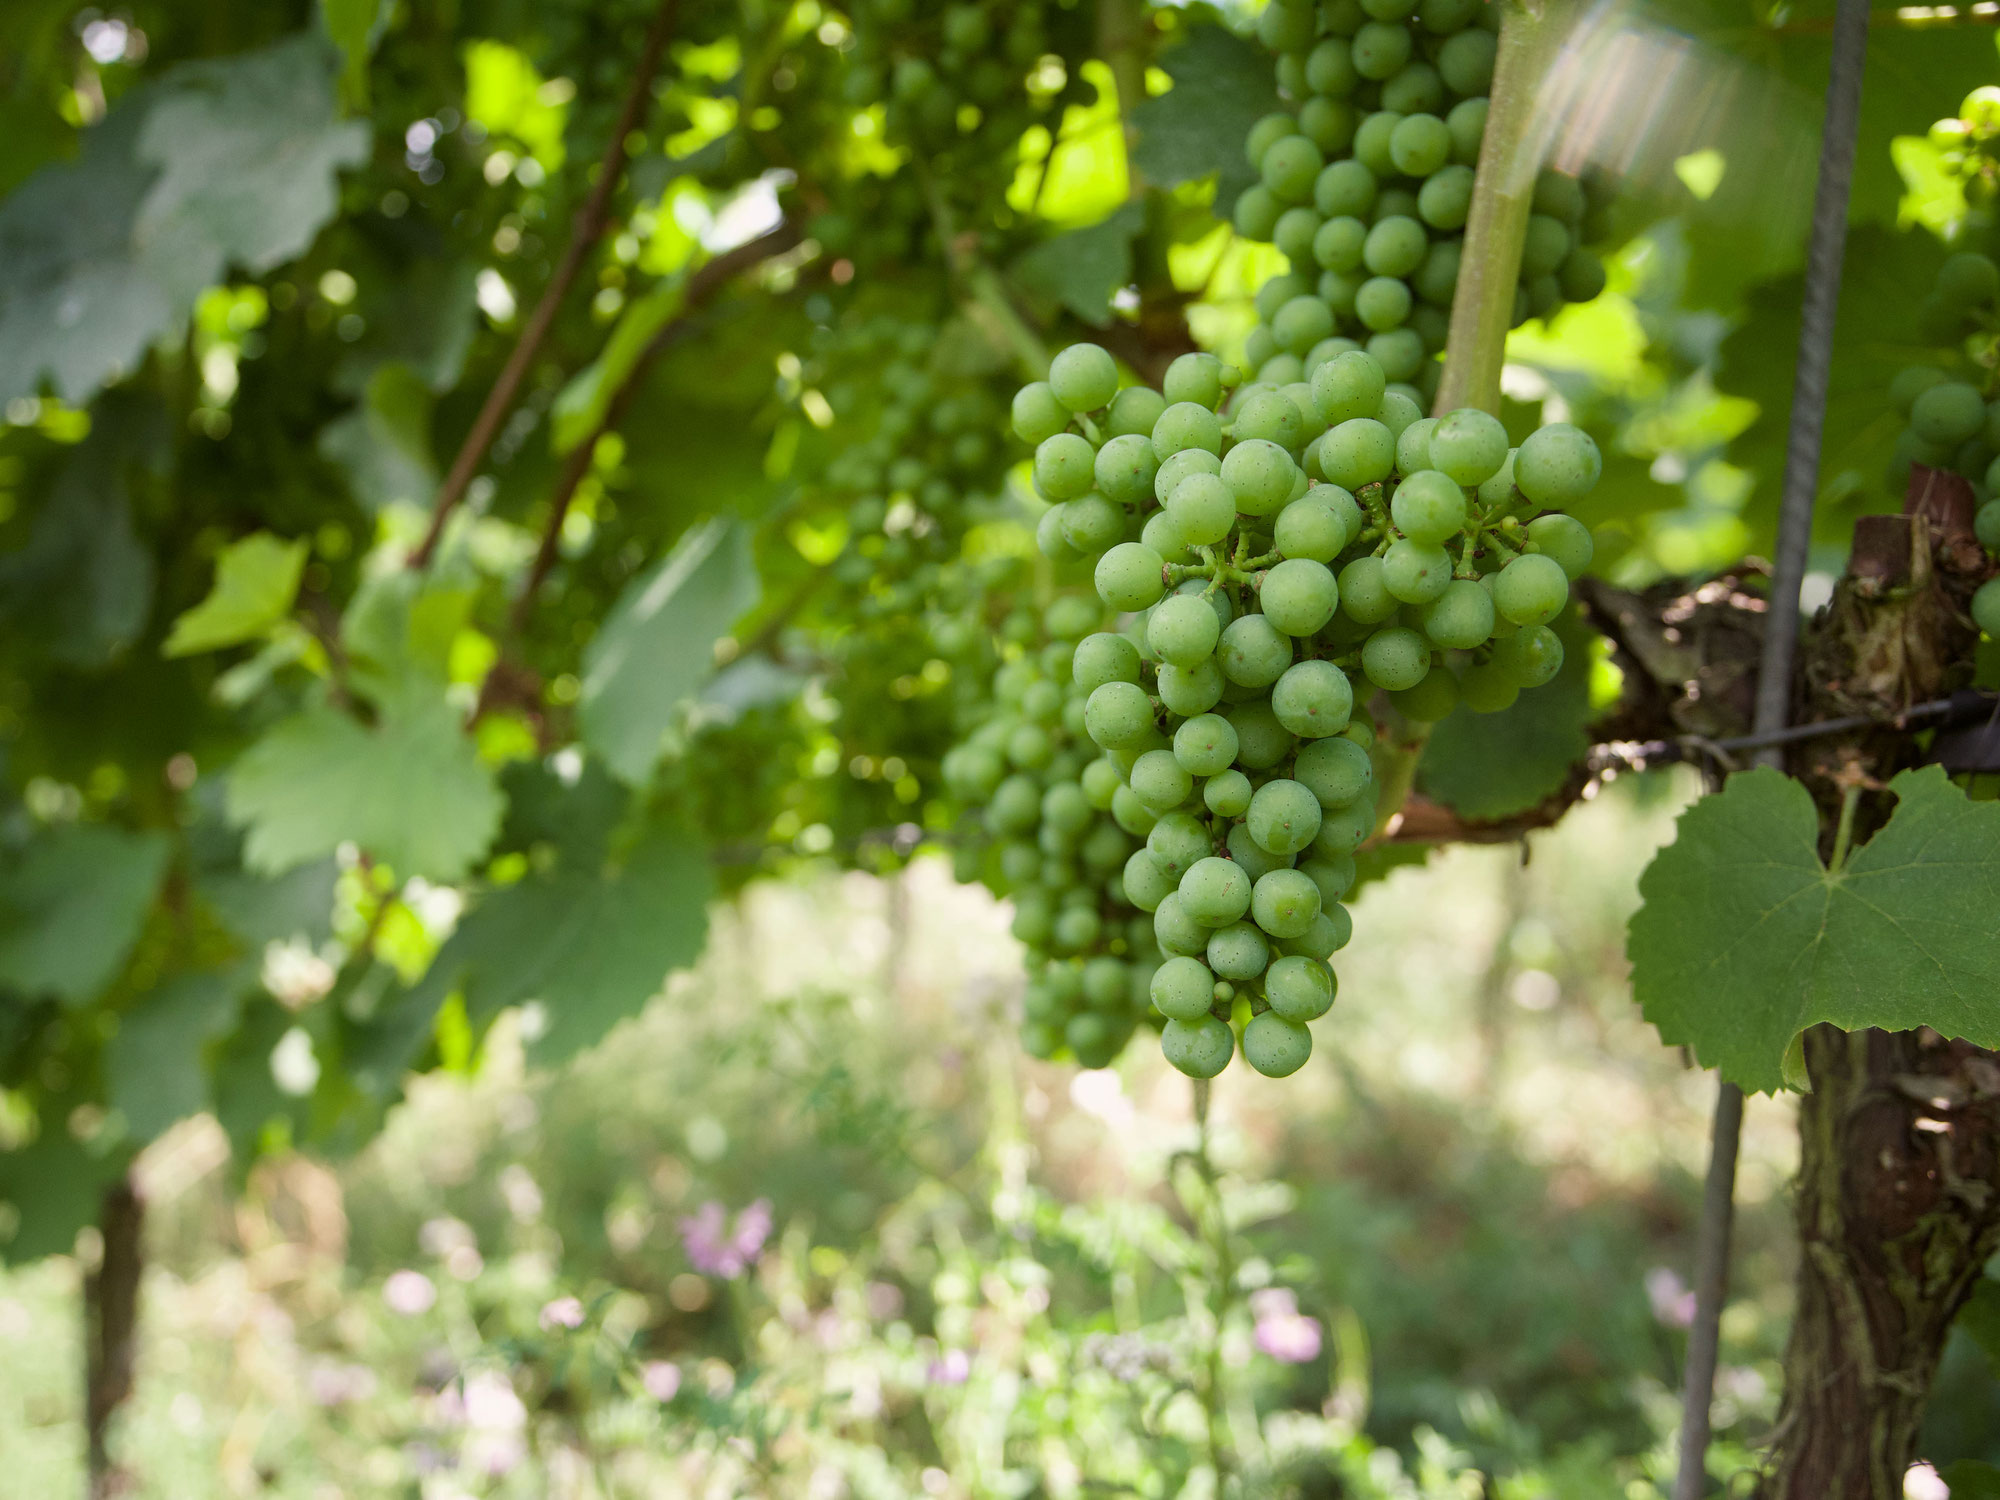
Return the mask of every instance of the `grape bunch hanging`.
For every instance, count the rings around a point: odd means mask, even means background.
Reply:
[[[1261,38],[1278,54],[1277,81],[1292,107],[1258,121],[1245,146],[1259,178],[1234,204],[1234,225],[1246,237],[1273,242],[1290,260],[1290,273],[1267,280],[1255,298],[1259,322],[1246,344],[1245,361],[1260,381],[1281,386],[1307,378],[1327,359],[1364,346],[1392,382],[1409,382],[1426,403],[1434,394],[1459,270],[1496,56],[1496,7],[1478,0],[1273,0],[1259,20]],[[1586,245],[1600,238],[1608,194],[1600,181],[1544,171],[1536,181],[1513,311],[1514,324],[1596,296],[1605,285],[1605,269]]]
[[[1589,529],[1559,509],[1586,496],[1602,470],[1595,442],[1574,426],[1548,425],[1513,449],[1498,418],[1471,408],[1428,419],[1367,352],[1352,349],[1320,364],[1308,383],[1232,387],[1236,373],[1207,353],[1176,359],[1159,390],[1120,384],[1111,355],[1085,343],[1066,350],[1014,399],[1013,427],[1034,448],[1034,485],[1050,503],[1038,527],[1044,554],[1089,565],[1100,605],[1125,624],[1084,634],[1092,608],[1058,600],[1049,623],[1059,642],[1002,670],[996,714],[946,759],[945,776],[961,797],[984,808],[986,878],[1017,901],[1017,932],[1039,961],[1027,1008],[1028,1048],[1045,1056],[1066,1042],[1083,1062],[1111,1055],[1141,1020],[1159,1023],[1165,1057],[1192,1077],[1216,1076],[1237,1052],[1269,1077],[1294,1073],[1311,1053],[1310,1023],[1331,1008],[1337,987],[1329,961],[1352,933],[1342,901],[1357,879],[1353,855],[1379,823],[1371,694],[1413,722],[1501,709],[1560,670],[1564,647],[1550,626],[1593,554]],[[1150,912],[1150,934],[1120,913]],[[1061,637],[1079,637],[1063,672]]]

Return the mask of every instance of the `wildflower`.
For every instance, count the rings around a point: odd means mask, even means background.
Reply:
[[[682,1373],[679,1366],[669,1361],[657,1360],[647,1362],[641,1369],[641,1384],[649,1396],[663,1404],[673,1400],[681,1387]]]
[[[962,1385],[969,1379],[970,1367],[969,1355],[963,1349],[951,1349],[943,1352],[939,1358],[930,1362],[927,1371],[927,1378],[932,1384],[945,1385]]]
[[[1696,1297],[1675,1272],[1667,1267],[1655,1267],[1646,1273],[1644,1284],[1654,1319],[1665,1327],[1685,1329],[1691,1326],[1696,1312]]]
[[[580,1300],[572,1295],[556,1298],[546,1303],[540,1311],[539,1318],[540,1327],[545,1331],[552,1331],[558,1328],[573,1329],[580,1327],[585,1320],[585,1310]]]
[[[772,1207],[767,1199],[758,1199],[738,1214],[732,1229],[724,1206],[714,1199],[703,1204],[694,1215],[681,1219],[679,1225],[686,1255],[698,1271],[733,1281],[756,1263],[773,1227]]]
[[[436,1289],[429,1277],[414,1269],[402,1269],[391,1274],[384,1283],[383,1296],[386,1305],[393,1311],[404,1316],[418,1316],[428,1311],[436,1302]]]
[[[1282,1363],[1303,1364],[1318,1359],[1322,1346],[1322,1330],[1318,1319],[1299,1313],[1295,1293],[1285,1288],[1267,1288],[1252,1294],[1250,1304],[1255,1323],[1253,1340],[1260,1351]]]

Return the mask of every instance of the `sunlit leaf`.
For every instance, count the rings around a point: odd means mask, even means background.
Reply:
[[[167,656],[192,655],[255,639],[287,615],[296,595],[309,547],[305,540],[283,541],[265,532],[254,533],[226,547],[218,557],[214,586],[203,601],[177,618],[162,649]]]

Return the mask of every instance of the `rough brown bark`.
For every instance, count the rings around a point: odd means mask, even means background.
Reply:
[[[1949,1326],[2000,1243],[2000,1057],[1929,1033],[1845,1033],[1819,1026],[1805,1040],[1813,1091],[1801,1103],[1802,1156],[1797,1209],[1800,1238],[1799,1301],[1786,1357],[1786,1389],[1762,1496],[1767,1500],[1899,1500]]]
[[[108,1500],[129,1491],[129,1476],[111,1461],[108,1439],[112,1416],[131,1394],[136,1350],[138,1304],[142,1264],[143,1203],[129,1175],[105,1190],[100,1214],[101,1258],[84,1282],[86,1417],[88,1492],[92,1500]]]
[[[1798,1304],[1786,1354],[1784,1398],[1759,1496],[1764,1500],[1899,1500],[1938,1363],[1953,1320],[2000,1244],[2000,1056],[1929,1032],[1848,1034],[1820,1026],[1804,1038],[1811,1090],[1801,1101]],[[1943,476],[1918,468],[1903,516],[1870,518],[1857,530],[1853,560],[1809,649],[1803,681],[1813,719],[1857,712],[1886,715],[1961,685],[1975,639],[1964,606],[1988,566],[1969,536],[1969,507]],[[1861,789],[1857,835],[1885,820],[1890,805],[1879,789],[1911,756],[1909,736],[1884,728],[1807,744],[1789,767],[1816,796],[1827,845],[1847,788]]]

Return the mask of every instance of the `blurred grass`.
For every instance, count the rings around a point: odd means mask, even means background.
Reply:
[[[1191,1090],[1142,1040],[1114,1073],[1083,1074],[1025,1060],[1010,1037],[1020,978],[1003,910],[925,861],[894,882],[836,874],[755,886],[719,917],[708,956],[642,1016],[560,1075],[528,1075],[504,1026],[466,1075],[428,1077],[365,1156],[334,1168],[298,1160],[258,1168],[240,1198],[204,1124],[186,1125],[149,1156],[152,1264],[137,1394],[118,1442],[142,1495],[162,1497],[692,1493],[770,1445],[760,1493],[992,1493],[977,1475],[1021,1470],[1053,1494],[1158,1418],[1139,1493],[1176,1474],[1175,1397],[1141,1411],[1129,1382],[1091,1385],[1090,1337],[1156,1338],[1169,1371],[1202,1336],[1174,1158],[1192,1142]],[[1241,1220],[1239,1291],[1276,1280],[1330,1330],[1354,1322],[1368,1357],[1285,1366],[1219,1333],[1271,1454],[1286,1420],[1336,1423],[1307,1444],[1398,1475],[1380,1494],[1477,1494],[1462,1466],[1517,1478],[1487,1491],[1509,1498],[1650,1494],[1666,1457],[1682,1336],[1647,1290],[1689,1266],[1711,1084],[1663,1048],[1629,1003],[1621,946],[1639,875],[1690,787],[1658,775],[1624,782],[1521,847],[1452,849],[1367,888],[1309,1066],[1282,1084],[1233,1068],[1214,1088],[1212,1146]],[[78,1493],[77,1261],[61,1258],[0,1276],[0,1331],[35,1357],[0,1364],[0,1498]],[[1773,1415],[1790,1251],[1782,1197],[1794,1150],[1787,1102],[1757,1099],[1748,1110],[1737,1260],[1718,1415],[1725,1461]],[[774,1249],[748,1280],[693,1275],[676,1224],[710,1199],[735,1212],[758,1198],[775,1207]],[[998,1421],[1007,1464],[942,1453],[950,1433]],[[389,1309],[384,1286],[396,1272],[422,1272],[437,1303],[411,1316]],[[663,1407],[633,1373],[663,1360],[691,1393]],[[1352,1478],[1284,1480],[1284,1493],[1375,1494]],[[974,1377],[962,1393],[933,1366],[950,1349],[970,1350]],[[543,1328],[546,1304],[578,1295],[585,1329]]]

